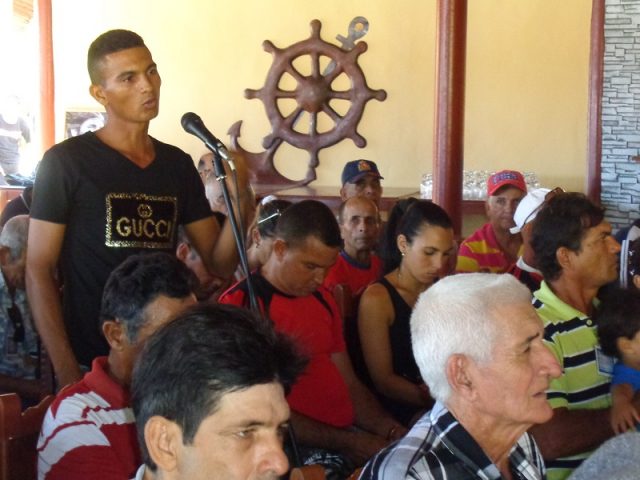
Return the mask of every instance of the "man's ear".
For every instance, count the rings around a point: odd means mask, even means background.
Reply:
[[[276,257],[280,262],[282,260],[288,248],[286,241],[280,238],[276,238],[273,243],[272,252]]]
[[[632,281],[635,288],[640,289],[640,275],[634,275]]]
[[[185,261],[190,253],[190,246],[185,242],[179,242],[176,250],[176,254],[177,258],[183,262]]]
[[[462,354],[453,354],[448,358],[446,365],[446,376],[452,391],[456,392],[459,396],[469,398],[473,392],[473,384],[470,373],[469,367],[471,366],[470,359],[466,356]]]
[[[343,202],[347,200],[347,194],[344,185],[343,185],[340,190],[341,201]]]
[[[572,264],[572,257],[576,255],[573,251],[568,248],[563,246],[564,247],[559,247],[556,251],[556,259],[559,265],[564,269],[570,267]]]
[[[101,105],[106,106],[107,104],[108,103],[102,87],[103,86],[99,85],[92,84],[89,88],[89,92],[93,98],[101,104]]]
[[[178,466],[180,452],[183,446],[182,435],[181,429],[176,423],[161,416],[153,416],[146,423],[144,429],[144,440],[150,458],[157,466],[161,471],[168,472],[176,470]]]
[[[122,323],[115,320],[105,320],[102,325],[103,334],[109,344],[111,349],[118,351],[122,350],[124,345],[129,343],[125,326]]]

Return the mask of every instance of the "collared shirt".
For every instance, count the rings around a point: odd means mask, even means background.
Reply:
[[[13,302],[3,275],[0,273],[0,374],[20,378],[34,379],[38,360],[38,338],[33,323],[25,291],[16,289]],[[13,320],[8,313],[14,304],[19,311],[24,331],[24,335],[21,340],[15,338],[15,326]]]
[[[146,469],[145,465],[143,463],[138,469],[134,478],[130,480],[143,480]]]
[[[379,480],[443,480],[447,479],[464,480],[479,479],[490,480],[503,478],[496,467],[473,438],[441,402],[436,402],[432,410],[423,416],[414,426],[405,437],[380,452],[368,462],[360,476],[360,480],[374,479]],[[546,478],[542,457],[533,439],[528,433],[524,433],[513,447],[509,455],[510,468],[514,479],[531,480],[538,480]]]
[[[603,353],[598,342],[595,322],[587,315],[564,302],[556,296],[547,283],[543,281],[539,290],[534,293],[533,304],[544,325],[544,341],[559,362],[563,372],[560,377],[551,380],[547,395],[550,405],[554,408],[565,408],[572,410],[605,409],[611,407],[610,384],[613,370],[614,360]],[[568,477],[572,471],[590,454],[588,450],[577,455],[547,461],[548,475],[550,480],[561,480]]]
[[[513,262],[509,260],[506,254],[501,248],[498,242],[495,232],[491,223],[486,223],[461,243],[458,253],[456,271],[458,273],[479,272],[502,273],[506,272]],[[521,246],[519,255],[523,249]]]

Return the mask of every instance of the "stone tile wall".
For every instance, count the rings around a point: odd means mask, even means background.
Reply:
[[[605,43],[602,118],[602,203],[607,209],[607,217],[615,229],[624,227],[640,216],[640,116],[640,0],[605,0]]]

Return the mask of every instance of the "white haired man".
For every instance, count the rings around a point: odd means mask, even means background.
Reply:
[[[542,479],[546,473],[542,457],[533,439],[526,431],[531,425],[547,421],[553,413],[545,395],[551,379],[561,374],[559,364],[543,342],[543,326],[530,302],[530,292],[511,275],[485,274],[476,273],[450,276],[441,280],[420,296],[411,318],[412,343],[414,354],[422,375],[436,401],[433,409],[422,417],[402,440],[382,451],[369,462],[362,473],[361,479],[456,479],[499,478]]]

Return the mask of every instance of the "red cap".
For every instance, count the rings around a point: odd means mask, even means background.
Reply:
[[[496,191],[503,187],[508,185],[517,188],[527,194],[527,187],[523,175],[519,172],[511,170],[503,170],[493,174],[488,178],[487,185],[487,192],[488,196],[494,195]]]

